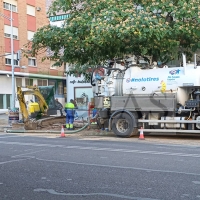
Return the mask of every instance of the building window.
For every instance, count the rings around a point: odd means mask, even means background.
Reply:
[[[5,33],[4,32],[4,36],[8,38],[11,38],[11,34]],[[18,39],[18,36],[17,35],[13,35],[13,39]]]
[[[27,5],[27,13],[28,15],[35,16],[35,7],[33,6]]]
[[[25,78],[25,85],[28,86],[33,86],[33,79]]]
[[[36,59],[34,58],[28,58],[28,66],[36,66]]]
[[[21,87],[22,85],[22,78],[16,78],[16,87],[19,87],[17,86]]]
[[[12,59],[11,55],[6,55],[5,60],[5,64],[7,65],[11,65],[11,57]],[[19,61],[17,59],[17,54],[14,54],[14,66],[19,66]]]
[[[48,83],[49,86],[54,86],[54,95],[56,91],[56,89],[55,91],[56,85],[56,80],[49,80]]]
[[[50,64],[50,69],[57,69],[59,67],[57,66],[53,66],[55,63],[55,61],[51,61]]]
[[[11,26],[5,25],[4,26],[4,36],[8,38],[11,38]],[[13,39],[18,39],[18,28],[14,27],[13,28]]]
[[[4,105],[3,96],[5,95],[1,94],[0,95],[0,109],[3,109],[4,108],[3,103]]]
[[[38,84],[36,85],[41,86],[47,86],[47,80],[45,79],[38,79]]]
[[[9,94],[0,94],[0,109],[6,109],[10,107],[11,97],[11,95]]]
[[[11,59],[9,58],[5,58],[5,64],[7,65],[11,65]],[[14,66],[19,66],[19,61],[14,59]]]
[[[58,90],[57,94],[59,95],[63,95],[63,82],[58,82],[58,88],[57,92]]]
[[[93,92],[91,87],[74,87],[74,97],[77,103],[78,108],[85,108],[83,109],[87,108],[88,104],[89,101],[90,103],[91,99],[92,97],[93,99]]]
[[[11,3],[3,2],[3,5],[4,9],[9,10],[13,9],[12,10],[13,12],[17,12],[17,6],[15,5],[9,4]]]
[[[33,39],[34,35],[35,32],[29,31],[27,31],[28,40],[31,41]]]

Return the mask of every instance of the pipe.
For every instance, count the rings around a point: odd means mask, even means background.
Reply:
[[[188,112],[195,111],[195,107],[194,109],[189,109],[181,108],[181,106],[178,110],[178,114],[181,114],[183,112]]]
[[[44,130],[29,130],[21,129],[19,130],[6,130],[7,133],[62,133],[59,131]],[[79,132],[85,129],[89,125],[88,123],[86,124],[81,128],[77,130],[67,131],[66,134],[70,134]]]

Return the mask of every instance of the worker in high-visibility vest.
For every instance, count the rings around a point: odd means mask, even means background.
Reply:
[[[163,94],[166,90],[166,84],[162,79],[161,84],[161,89],[160,89]]]
[[[75,111],[74,109],[75,107],[73,103],[73,101],[71,98],[70,102],[66,103],[65,105],[66,119],[66,128],[69,130],[73,130],[73,126],[74,118]]]

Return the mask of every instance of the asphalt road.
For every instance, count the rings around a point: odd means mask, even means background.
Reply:
[[[153,200],[157,199],[170,200],[200,199],[200,145],[176,144],[165,144],[158,141],[138,140],[116,140],[110,141],[109,138],[102,140],[101,137],[68,137],[64,138],[54,137],[19,134],[12,134],[0,133],[0,199],[17,200],[62,200],[66,199],[73,200],[97,200],[101,199],[110,200],[128,199],[139,200]]]

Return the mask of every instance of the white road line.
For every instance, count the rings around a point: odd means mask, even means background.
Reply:
[[[65,161],[55,160],[51,160],[45,159],[35,158],[36,160],[48,162],[62,163],[71,164],[80,165],[89,166],[104,167],[111,168],[124,169],[137,170],[149,172],[154,172],[171,173],[180,174],[189,175],[200,176],[200,174],[198,173],[194,173],[184,172],[168,170],[162,170],[150,169],[144,168],[130,167],[122,166],[110,165],[94,164],[89,163],[75,162]]]
[[[199,158],[200,156],[200,154],[196,154],[180,153],[167,152],[157,151],[148,151],[125,149],[107,148],[92,147],[74,146],[57,145],[49,144],[43,144],[31,143],[13,142],[0,141],[0,144],[8,144],[15,145],[26,146],[43,147],[49,147],[56,148],[54,147],[60,148],[71,149],[88,150],[97,151],[114,152],[132,153],[144,154],[159,155],[177,156],[178,157],[192,157]]]
[[[32,152],[21,154],[15,155],[10,158],[12,158],[24,156],[36,153],[41,152],[46,150],[39,150],[37,151]]]
[[[23,136],[17,136],[13,135],[15,136],[4,136],[0,137],[0,139],[8,138],[21,137],[25,137]]]
[[[16,159],[18,160],[13,160],[2,162],[0,162],[0,165],[7,164],[8,163],[17,162],[25,160],[28,160],[26,159]]]

